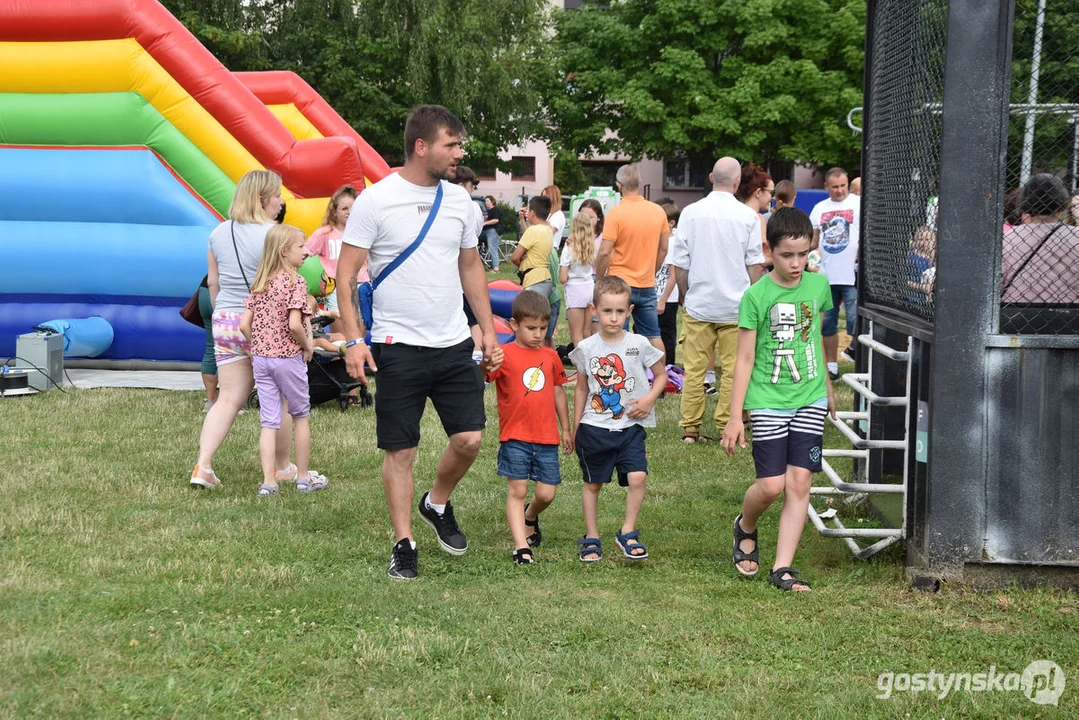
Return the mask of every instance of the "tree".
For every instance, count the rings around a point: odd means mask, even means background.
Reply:
[[[717,156],[730,155],[743,159],[799,161],[810,163],[856,165],[861,141],[845,124],[846,112],[862,103],[865,19],[865,0],[627,0],[609,4],[586,0],[581,9],[560,14],[555,42],[565,91],[552,97],[550,108],[554,143],[583,154],[617,152],[636,157],[659,157],[683,153],[696,162],[710,164]]]
[[[479,164],[495,165],[498,151],[544,132],[541,88],[549,86],[553,67],[549,55],[549,14],[544,0],[365,0],[164,0],[166,6],[231,70],[281,69],[294,71],[314,87],[391,165],[403,163],[402,134],[409,108],[426,102],[445,105],[461,117],[469,131],[469,153]]]

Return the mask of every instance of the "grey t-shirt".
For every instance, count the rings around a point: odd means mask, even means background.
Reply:
[[[249,293],[248,283],[253,281],[262,255],[267,231],[275,223],[241,223],[229,220],[212,230],[209,241],[209,249],[213,254],[218,266],[219,282],[219,291],[214,307],[215,311],[220,310],[243,312],[245,299]],[[233,243],[233,229],[235,233],[236,246],[234,250]]]
[[[598,333],[586,338],[568,356],[578,370],[579,378],[588,378],[588,397],[581,418],[582,423],[611,430],[622,429],[636,424],[646,427],[656,427],[654,406],[647,417],[636,421],[628,416],[629,402],[647,395],[650,389],[646,370],[664,357],[664,352],[656,348],[643,336],[626,332],[620,342],[606,343]],[[666,377],[660,377],[657,381],[666,383]]]

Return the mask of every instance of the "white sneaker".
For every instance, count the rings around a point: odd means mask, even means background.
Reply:
[[[845,350],[839,354],[838,358],[839,360],[852,363],[855,362],[854,358]]]

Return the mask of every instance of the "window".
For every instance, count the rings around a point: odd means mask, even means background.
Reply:
[[[494,162],[473,160],[471,166],[477,176],[477,180],[492,182],[496,180],[496,171]]]
[[[708,170],[694,165],[689,158],[681,157],[664,159],[664,190],[679,190],[688,189],[692,190],[703,189],[706,183]]]
[[[536,177],[536,162],[535,157],[516,156],[511,158],[511,179],[514,181],[534,181]]]

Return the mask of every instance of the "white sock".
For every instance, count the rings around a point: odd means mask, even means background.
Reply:
[[[827,365],[828,371],[834,374],[838,374],[838,364],[835,362],[828,362]]]
[[[429,493],[425,501],[426,507],[433,510],[440,515],[445,513],[446,508],[446,504],[437,505],[431,502]]]
[[[715,384],[716,378],[714,371],[706,371],[705,378],[705,383]]]

